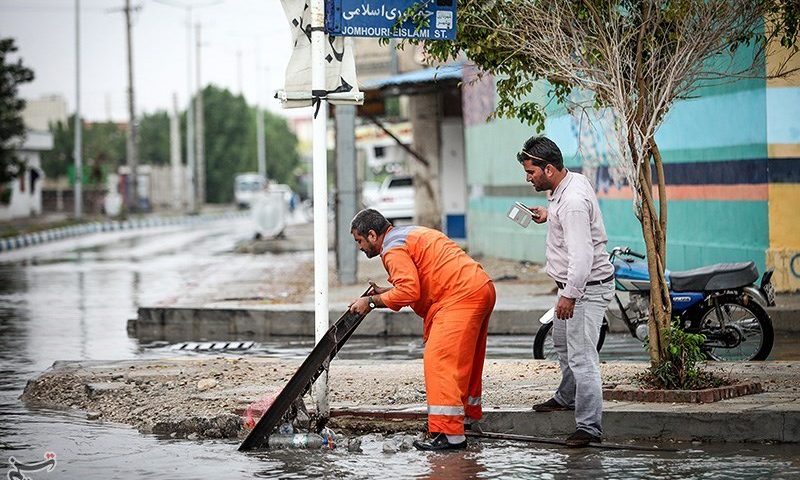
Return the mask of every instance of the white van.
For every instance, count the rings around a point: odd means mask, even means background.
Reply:
[[[236,175],[234,183],[234,195],[237,206],[242,209],[249,208],[252,204],[255,195],[266,187],[266,179],[257,173],[245,173]]]

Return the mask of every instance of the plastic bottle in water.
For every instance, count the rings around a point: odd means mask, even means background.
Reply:
[[[317,434],[311,433],[299,433],[295,434],[279,434],[271,435],[268,439],[268,446],[273,449],[290,448],[301,448],[314,449],[321,448],[324,442],[323,437]]]

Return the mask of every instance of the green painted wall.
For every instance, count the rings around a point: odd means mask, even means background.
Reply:
[[[668,268],[675,270],[694,268],[710,264],[754,260],[762,272],[765,267],[765,253],[764,234],[768,232],[767,202],[729,201],[720,202],[702,201],[670,201],[669,206],[668,249]],[[473,199],[469,203],[468,226],[469,252],[544,264],[546,225],[532,224],[524,229],[505,217],[506,213],[515,200],[531,205],[546,205],[546,201],[542,196],[532,197],[485,197]],[[622,244],[640,252],[645,251],[640,225],[633,213],[631,202],[627,200],[600,199],[600,203],[609,239],[609,249]]]

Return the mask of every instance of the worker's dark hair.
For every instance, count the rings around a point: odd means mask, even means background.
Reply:
[[[517,156],[517,160],[521,163],[526,160],[532,161],[533,165],[544,169],[547,164],[551,164],[559,171],[563,170],[564,166],[561,152],[557,145],[551,140],[544,136],[532,136],[524,143],[522,151]]]
[[[373,209],[364,209],[356,214],[351,223],[351,232],[356,231],[361,237],[366,237],[371,229],[373,230],[379,235],[384,233],[391,225],[389,221],[379,212]]]

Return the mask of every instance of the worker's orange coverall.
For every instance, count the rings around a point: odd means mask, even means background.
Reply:
[[[381,257],[393,288],[379,296],[386,306],[396,311],[405,306],[409,306],[424,319],[424,370],[428,410],[428,431],[455,435],[464,434],[464,419],[478,420],[482,417],[481,398],[483,365],[485,357],[488,323],[496,298],[494,286],[488,274],[454,242],[439,231],[417,226],[390,227],[384,238]]]

